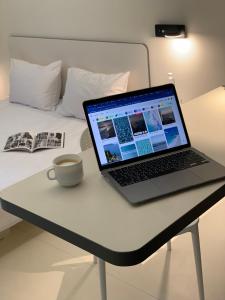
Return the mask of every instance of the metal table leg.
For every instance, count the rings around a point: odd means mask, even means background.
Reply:
[[[99,274],[100,284],[101,296],[101,300],[107,300],[107,296],[106,281],[105,263],[105,261],[99,258],[98,260],[99,262]]]
[[[193,227],[191,232],[192,234],[193,245],[196,268],[197,278],[198,283],[199,293],[200,300],[205,300],[204,289],[203,276],[202,267],[201,256],[200,243],[199,236],[198,223],[197,225]]]

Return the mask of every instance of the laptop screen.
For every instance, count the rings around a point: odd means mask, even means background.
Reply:
[[[145,157],[149,157],[175,149],[183,148],[183,146],[190,144],[180,109],[175,89],[171,83],[163,86],[141,90],[113,96],[106,97],[101,99],[85,101],[84,106],[86,116],[93,141],[100,169],[103,169],[108,166],[119,165],[123,162],[135,161]]]

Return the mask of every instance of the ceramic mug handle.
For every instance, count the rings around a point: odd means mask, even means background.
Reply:
[[[47,176],[49,180],[55,180],[56,179],[55,172],[54,168],[52,168],[47,171]],[[52,176],[51,177],[51,172],[54,172],[54,175]]]

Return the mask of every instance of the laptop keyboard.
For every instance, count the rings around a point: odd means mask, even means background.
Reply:
[[[153,178],[189,168],[209,162],[206,159],[195,152],[191,150],[186,151],[177,153],[163,157],[147,161],[133,165],[114,170],[109,172],[109,173],[121,186],[125,186],[144,181]]]

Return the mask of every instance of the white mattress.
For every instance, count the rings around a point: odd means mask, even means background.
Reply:
[[[54,157],[64,153],[76,153],[80,152],[80,144],[79,142],[81,134],[87,126],[85,121],[77,119],[60,116],[57,112],[53,111],[47,112],[25,106],[19,104],[9,103],[7,99],[3,101],[0,101],[0,191],[5,188],[50,166]],[[39,151],[33,153],[21,152],[1,152],[4,146],[8,137],[13,134],[25,131],[30,131],[34,133],[45,131],[60,131],[65,132],[65,147],[61,149],[54,149]],[[10,220],[10,216],[1,210],[0,213],[0,231],[8,227],[10,227],[7,224],[16,222]]]

